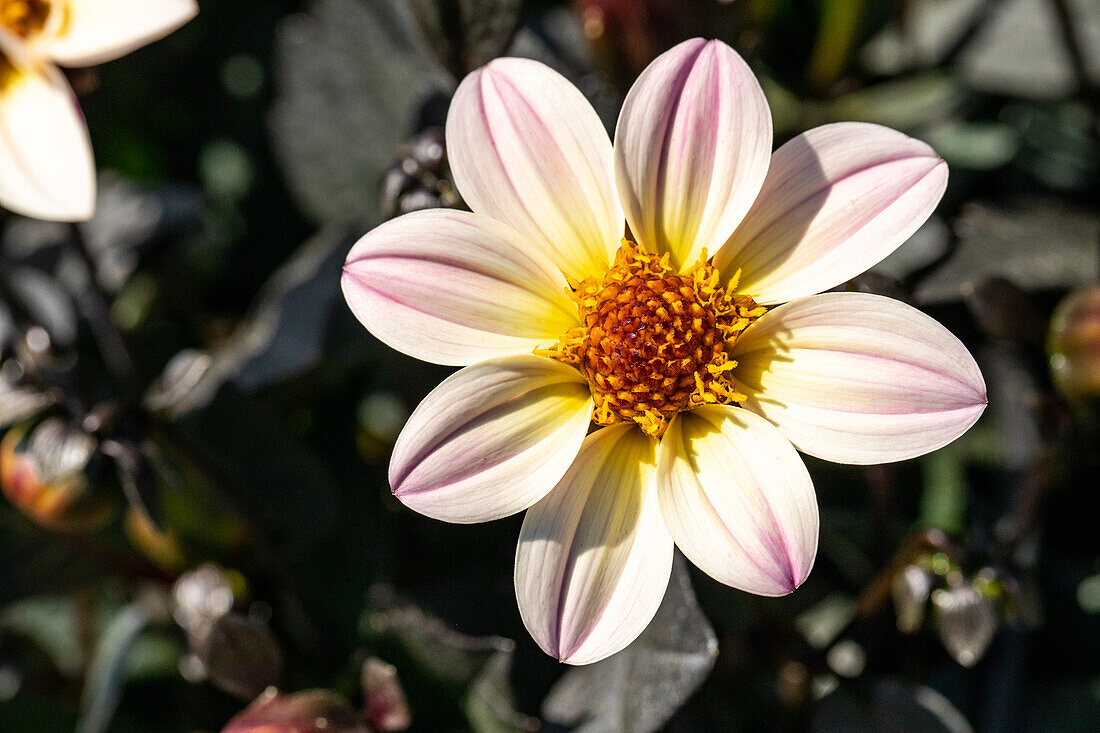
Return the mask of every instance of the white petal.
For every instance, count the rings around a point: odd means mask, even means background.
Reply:
[[[509,224],[542,248],[565,273],[578,279],[603,273],[610,264],[625,229],[613,181],[611,144],[603,125],[583,95],[562,76],[535,60],[503,57],[466,76],[452,100],[446,126],[447,151],[457,188],[472,210]]]
[[[740,363],[733,373],[740,391],[749,396],[744,405],[774,423],[799,450],[826,460],[845,463],[868,464],[904,460],[935,450],[956,439],[976,421],[986,406],[985,382],[972,356],[956,337],[927,315],[899,301],[870,294],[826,293],[774,308],[749,327],[733,347],[731,356]]]
[[[658,609],[670,577],[674,546],[660,513],[655,484],[655,442],[630,425],[617,425],[598,430],[586,439],[574,464],[554,489],[528,512],[522,526],[516,560],[515,580],[519,609],[525,626],[545,652],[570,664],[590,664],[623,649],[643,631]]]
[[[491,521],[526,509],[547,494],[572,463],[588,430],[593,404],[586,381],[577,370],[553,360],[531,355],[520,355],[489,360],[461,369],[434,389],[412,414],[397,440],[390,463],[389,480],[395,496],[413,510],[436,519],[464,523]]]
[[[640,76],[625,99],[616,131],[615,158],[617,183],[630,229],[637,241],[653,251],[671,252],[675,263],[682,267],[694,265],[704,247],[712,254],[725,242],[750,207],[764,179],[768,166],[772,140],[772,122],[766,99],[751,70],[736,52],[721,42],[693,39],[682,43],[657,58]]]
[[[728,280],[740,268],[739,289],[764,305],[784,302],[828,290],[869,269],[906,241],[931,214],[945,191],[948,173],[946,165],[927,144],[891,129],[867,123],[846,122],[821,126],[795,137],[774,153],[767,177],[751,211],[713,260]]]
[[[87,130],[73,94],[64,78],[57,69],[47,64],[37,64],[27,57],[19,41],[5,31],[0,30],[0,205],[18,213],[41,219],[60,221],[82,221],[91,218],[95,205],[95,167]]]
[[[196,0],[65,0],[66,15],[57,34],[49,40],[45,52],[58,63],[65,66],[90,66],[118,58],[167,35],[193,18],[199,12]]]
[[[568,328],[578,324],[577,309],[566,295],[568,287],[563,276],[547,258],[531,248],[517,232],[486,217],[460,211],[439,209],[414,212],[390,221],[369,232],[350,250],[342,279],[343,294],[356,317],[378,338],[395,349],[426,361],[450,365],[463,365],[495,356],[524,353],[555,343]]]
[[[793,592],[807,578],[816,557],[819,524],[817,502],[808,470],[788,440],[770,423],[750,411],[728,406],[709,406],[674,416],[660,444],[658,467],[658,489],[662,514],[677,546],[696,566],[720,582],[758,595],[779,596]]]

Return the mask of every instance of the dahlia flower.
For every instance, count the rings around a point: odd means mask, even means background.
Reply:
[[[622,649],[644,629],[659,606],[670,575],[674,544],[705,573],[727,585],[764,596],[788,595],[806,579],[816,556],[819,519],[812,481],[796,449],[827,460],[859,464],[904,460],[944,446],[969,428],[986,406],[984,380],[966,347],[934,320],[904,303],[876,295],[826,291],[864,271],[902,244],[932,212],[946,187],[947,166],[926,144],[889,129],[859,122],[827,125],[801,134],[771,154],[772,126],[766,99],[746,63],[725,44],[694,39],[665,52],[642,73],[626,98],[612,143],[580,91],[542,63],[501,58],[470,74],[457,89],[447,121],[446,138],[455,183],[474,213],[431,209],[398,217],[366,234],[349,253],[341,285],[354,315],[382,342],[425,361],[463,367],[431,392],[409,418],[393,450],[388,479],[398,500],[419,513],[450,522],[485,522],[527,509],[515,559],[515,587],[522,620],[542,649],[566,663],[589,664]]]
[[[95,205],[95,167],[86,125],[68,83],[56,66],[89,66],[112,60],[171,32],[197,14],[196,0],[0,0],[0,205],[25,215],[47,220],[78,221],[91,218]]]

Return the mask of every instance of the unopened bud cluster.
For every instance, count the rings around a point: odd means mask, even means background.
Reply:
[[[453,208],[461,205],[461,199],[453,183],[446,155],[443,131],[436,126],[415,135],[401,147],[396,163],[384,176],[381,189],[381,208],[383,216],[388,219],[413,211],[432,208]]]

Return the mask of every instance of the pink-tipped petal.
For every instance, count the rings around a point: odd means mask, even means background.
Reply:
[[[454,95],[446,123],[446,139],[451,168],[458,190],[472,210],[509,224],[539,246],[567,275],[579,279],[605,272],[619,244],[624,225],[613,181],[611,142],[600,120],[581,92],[555,71],[536,61],[503,57],[466,76]]]
[[[44,41],[44,53],[63,66],[91,66],[118,58],[167,35],[193,18],[199,12],[196,0],[67,0],[57,5],[65,7],[65,16],[56,35]]]
[[[750,411],[730,406],[707,406],[675,416],[660,444],[658,464],[658,489],[662,514],[677,546],[697,567],[724,584],[763,596],[788,595],[803,583],[812,568],[817,550],[819,522],[817,502],[808,470],[788,440],[770,423]]]
[[[727,243],[715,254],[714,263],[728,280],[740,269],[739,289],[766,306],[826,291],[869,269],[906,241],[932,213],[946,189],[948,167],[927,144],[891,129],[868,123],[845,122],[821,126],[795,137],[776,151],[756,202]]]
[[[704,247],[712,254],[725,242],[750,207],[767,173],[772,141],[772,121],[766,99],[750,68],[733,49],[718,41],[695,39],[684,42],[657,58],[640,76],[625,99],[618,123],[614,145],[617,185],[630,229],[637,241],[654,252],[670,252],[677,267],[693,266]]]
[[[972,356],[955,336],[927,315],[899,301],[875,295],[854,293],[828,293],[795,301],[768,312],[746,330],[731,351],[739,365],[733,372],[739,390],[749,396],[744,405],[774,423],[799,450],[823,459],[841,463],[864,464],[891,462],[915,457],[944,446],[963,434],[980,417],[986,406],[985,382]]]
[[[428,362],[459,366],[495,356],[524,353],[554,344],[566,330],[579,322],[576,308],[565,294],[568,287],[562,274],[546,257],[530,247],[519,233],[487,217],[460,211],[437,209],[410,213],[379,226],[361,238],[348,255],[342,279],[343,294],[356,317],[381,341],[400,351]]]
[[[395,496],[411,509],[432,518],[461,523],[484,522],[508,516],[531,506],[549,492],[572,463],[587,432],[593,403],[586,381],[576,369],[552,360],[530,354],[487,360],[460,370],[435,388],[412,414],[396,442],[389,467],[389,480]]]
[[[55,67],[32,60],[15,37],[0,27],[0,205],[18,213],[35,218],[58,221],[83,221],[92,217],[95,206],[95,166],[87,130],[73,93],[61,73]]]
[[[515,582],[519,608],[525,626],[544,651],[566,663],[587,665],[623,649],[644,630],[660,606],[671,572],[674,545],[661,516],[655,482],[655,443],[629,424],[599,429],[585,439],[577,459],[554,489],[528,511],[521,530],[516,559]]]

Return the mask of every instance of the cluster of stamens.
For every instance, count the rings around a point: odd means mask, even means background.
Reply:
[[[582,325],[569,330],[547,354],[577,367],[587,377],[595,402],[593,421],[600,426],[634,420],[647,435],[660,438],[674,413],[706,404],[729,404],[745,400],[736,390],[731,371],[736,365],[726,352],[740,334],[765,311],[748,296],[735,294],[736,280],[721,288],[717,270],[707,262],[706,251],[692,268],[680,274],[670,264],[668,254],[656,257],[629,240],[624,239],[612,266],[602,278],[591,277],[574,284],[571,296],[579,308]]]

